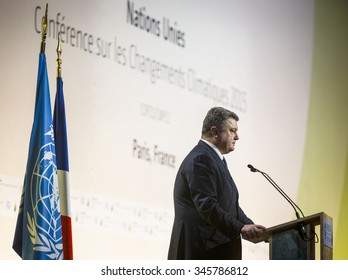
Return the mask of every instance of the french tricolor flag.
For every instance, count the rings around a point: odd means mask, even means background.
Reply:
[[[58,173],[58,180],[60,199],[60,205],[62,226],[63,248],[64,260],[73,260],[73,254],[72,232],[71,215],[70,198],[69,181],[69,171],[68,148],[66,125],[65,108],[63,90],[63,85],[62,76],[57,76],[57,89],[54,108],[53,123],[54,135],[55,139],[56,157]]]

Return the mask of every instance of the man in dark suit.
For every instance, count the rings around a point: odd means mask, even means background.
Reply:
[[[218,260],[229,259],[242,259],[241,235],[247,238],[255,237],[267,228],[263,226],[254,224],[246,215],[240,207],[238,201],[239,195],[235,184],[229,172],[223,155],[234,150],[236,141],[239,139],[237,122],[239,118],[235,113],[220,107],[215,107],[209,110],[203,122],[202,133],[200,141],[190,152],[183,161],[177,173],[174,188],[174,203],[175,215],[168,255],[168,259],[214,259]]]

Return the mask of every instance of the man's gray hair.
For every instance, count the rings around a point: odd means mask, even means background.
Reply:
[[[210,131],[211,127],[215,126],[218,130],[221,130],[226,120],[231,118],[237,121],[239,120],[239,119],[238,115],[224,108],[220,107],[213,107],[208,111],[206,116],[204,119],[202,129],[202,136],[211,136],[211,132]]]

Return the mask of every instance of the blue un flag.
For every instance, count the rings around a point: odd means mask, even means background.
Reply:
[[[60,201],[57,172],[54,135],[52,123],[52,116],[49,85],[47,71],[46,59],[45,54],[41,51],[39,59],[39,64],[36,94],[34,119],[31,133],[26,171],[16,227],[13,244],[13,248],[22,259],[33,260],[37,259],[44,260],[52,260],[63,259],[63,252],[62,229],[60,207]]]

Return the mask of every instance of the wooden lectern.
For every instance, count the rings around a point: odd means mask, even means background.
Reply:
[[[269,242],[269,260],[315,260],[315,244],[319,242],[320,254],[320,260],[332,260],[333,256],[333,222],[331,217],[324,213],[321,212],[316,214],[278,225],[269,228],[257,238],[251,239],[245,239],[254,243],[265,242]],[[319,226],[319,234],[316,233],[316,227]]]

